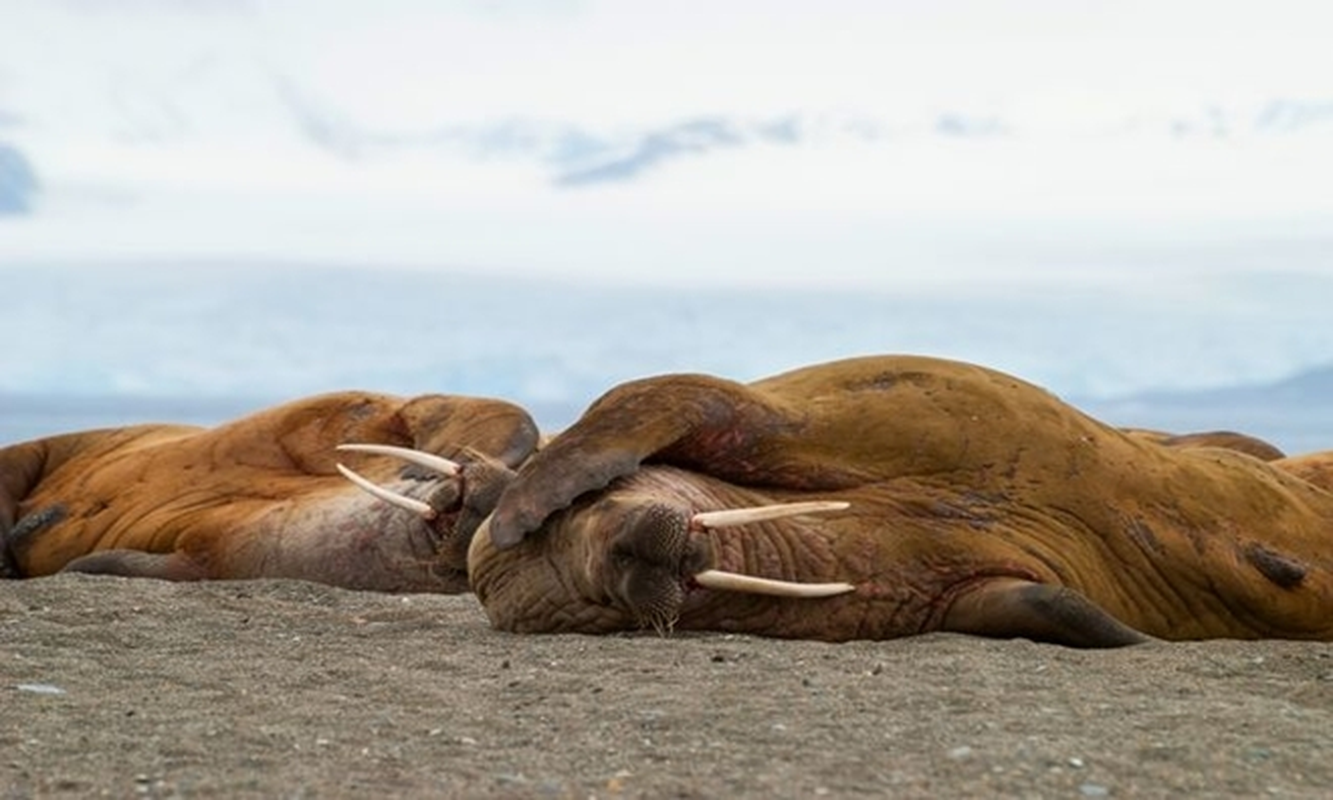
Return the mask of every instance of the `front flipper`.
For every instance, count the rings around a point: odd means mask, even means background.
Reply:
[[[1151,641],[1149,637],[1123,624],[1079,593],[1067,588],[1013,579],[995,579],[957,598],[945,614],[942,630],[998,638],[1022,638],[1074,647],[1095,648],[1119,647]]]
[[[174,581],[193,581],[205,579],[209,577],[197,563],[180,552],[158,554],[132,550],[116,549],[99,551],[73,559],[61,571],[129,577],[143,577]]]
[[[497,548],[514,547],[551,514],[570,505],[579,495],[606,487],[617,478],[634,473],[643,461],[653,457],[686,468],[692,467],[726,478],[725,465],[738,464],[740,469],[763,468],[762,448],[767,434],[790,427],[793,416],[756,391],[736,382],[700,375],[674,375],[640,380],[617,386],[594,403],[577,422],[529,459],[502,495],[490,522],[490,537]]]

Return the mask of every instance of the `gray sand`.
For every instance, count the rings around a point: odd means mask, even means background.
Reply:
[[[993,641],[950,635],[836,645],[722,635],[521,637],[492,631],[472,596],[378,596],[289,581],[186,584],[69,575],[0,585],[0,797],[335,797],[342,796],[657,797],[1028,796],[1032,797],[1253,796],[1317,797],[1333,790],[1333,645],[1269,641],[1154,644],[1116,651],[1080,651],[1019,641]]]

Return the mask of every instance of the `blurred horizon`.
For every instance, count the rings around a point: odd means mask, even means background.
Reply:
[[[746,381],[813,363],[869,354],[912,353],[981,363],[1042,386],[1110,424],[1174,430],[1228,428],[1263,436],[1293,451],[1333,445],[1333,407],[1324,401],[1333,391],[1333,327],[1325,324],[1333,276],[1221,274],[1204,280],[1158,281],[1146,295],[1138,285],[1069,285],[1055,292],[1023,286],[907,287],[885,290],[791,287],[644,287],[573,278],[520,280],[493,276],[273,264],[133,271],[48,265],[4,272],[22,292],[0,321],[0,338],[24,343],[0,354],[0,440],[141,420],[213,424],[261,405],[334,390],[363,389],[401,394],[436,392],[500,397],[526,406],[547,430],[567,426],[590,402],[618,382],[666,372],[704,372]]]
[[[0,0],[0,281],[8,308],[0,334],[19,343],[0,354],[0,396],[224,398],[253,385],[266,397],[356,385],[388,391],[508,392],[515,401],[569,410],[623,377],[661,370],[717,371],[742,380],[806,362],[873,352],[912,352],[978,361],[1072,397],[1096,400],[1267,384],[1321,370],[1333,361],[1333,326],[1325,322],[1333,269],[1333,50],[1325,43],[1333,8],[1317,2],[867,0],[644,3],[585,0],[386,0]],[[1234,426],[1266,417],[1258,405]]]

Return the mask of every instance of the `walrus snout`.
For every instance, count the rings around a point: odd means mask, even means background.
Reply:
[[[504,488],[513,480],[515,473],[503,463],[467,448],[457,462],[431,453],[396,446],[376,444],[346,443],[338,446],[339,450],[387,456],[407,462],[411,480],[435,485],[425,499],[375,484],[340,463],[337,467],[341,474],[358,487],[387,503],[418,515],[430,530],[435,541],[440,566],[466,574],[468,549],[478,528],[495,507]]]
[[[589,511],[588,523],[612,533],[606,545],[605,586],[614,603],[625,608],[642,627],[667,632],[673,625],[695,574],[706,570],[714,561],[711,543],[706,537],[691,536],[693,511],[677,505],[658,501],[629,502],[619,499],[606,499]]]
[[[629,611],[642,627],[670,630],[688,593],[703,589],[796,598],[822,598],[854,591],[853,585],[845,583],[800,583],[744,574],[721,569],[710,531],[799,515],[845,510],[847,503],[838,501],[812,501],[699,512],[668,501],[612,496],[592,505],[578,522],[592,530],[612,531],[605,545],[605,561],[602,568],[604,585],[613,602]]]
[[[504,489],[514,480],[516,473],[499,461],[475,453],[475,459],[463,464],[456,484],[448,489],[455,501],[449,511],[454,512],[451,528],[441,539],[439,550],[440,560],[452,568],[466,573],[468,554],[472,540],[484,521],[495,508]]]

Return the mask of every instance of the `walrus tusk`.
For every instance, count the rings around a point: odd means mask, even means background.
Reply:
[[[455,476],[461,471],[460,465],[452,460],[427,452],[389,445],[368,443],[346,443],[337,445],[336,449],[344,451],[352,451],[384,455],[398,458],[450,477]]]
[[[693,576],[694,581],[708,589],[735,591],[774,596],[800,598],[818,598],[834,596],[854,591],[856,587],[847,583],[800,583],[762,578],[718,570],[705,570]]]
[[[380,499],[395,506],[411,511],[428,520],[433,519],[436,515],[435,510],[426,502],[399,494],[379,486],[341,464],[337,462],[336,467],[343,476],[363,490]]]
[[[696,513],[691,518],[691,524],[703,528],[721,528],[809,513],[818,513],[843,510],[849,507],[849,503],[840,501],[808,501],[737,509],[729,509]]]

